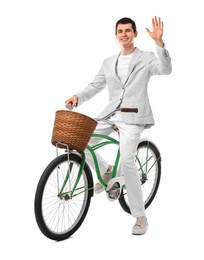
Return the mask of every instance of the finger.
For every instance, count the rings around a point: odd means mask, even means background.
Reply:
[[[164,26],[162,20],[161,22],[161,27],[163,31]]]
[[[148,33],[150,33],[150,30],[147,28],[145,28]]]
[[[156,15],[154,19],[155,19],[155,25],[158,26],[158,21]]]
[[[158,25],[160,28],[161,24],[161,18],[159,16],[158,21]]]
[[[153,17],[152,20],[152,26],[155,27],[155,21]]]
[[[163,22],[161,21],[161,17],[159,17],[158,26],[161,28],[163,28]]]
[[[72,109],[76,106],[76,103],[72,101],[73,102],[70,102]]]
[[[69,100],[66,100],[65,103],[65,107],[68,108],[70,102],[70,98]]]

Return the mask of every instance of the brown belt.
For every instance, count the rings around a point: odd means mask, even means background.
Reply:
[[[138,113],[138,108],[121,108],[120,111],[123,112],[133,112]]]

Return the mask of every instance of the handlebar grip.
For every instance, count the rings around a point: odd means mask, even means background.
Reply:
[[[69,103],[67,108],[70,110],[74,109],[72,107],[72,103],[71,102]]]

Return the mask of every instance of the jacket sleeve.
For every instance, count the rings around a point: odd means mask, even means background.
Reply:
[[[171,59],[169,53],[165,47],[165,45],[163,48],[157,45],[156,47],[158,58],[155,55],[152,59],[149,64],[149,67],[152,75],[167,75],[171,73],[172,71]]]
[[[78,98],[78,101],[77,106],[80,106],[83,102],[87,101],[93,97],[104,89],[106,85],[106,80],[104,72],[104,62],[103,64],[97,75],[96,75],[91,83],[86,87],[82,90],[75,94]]]

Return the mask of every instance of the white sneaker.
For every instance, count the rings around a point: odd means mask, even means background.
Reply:
[[[102,175],[102,177],[103,181],[107,184],[111,178],[113,167],[111,167],[111,170],[107,171],[106,172],[106,173]],[[104,187],[105,186],[101,185],[101,183],[97,182],[94,188],[95,195],[96,194],[100,194],[103,190],[104,192]]]
[[[142,216],[144,217],[138,217],[136,222],[134,226],[133,225],[132,234],[136,235],[140,235],[145,234],[148,228],[148,222],[146,216]]]

